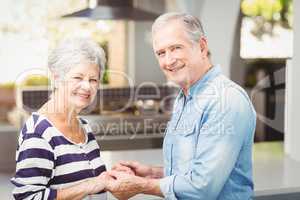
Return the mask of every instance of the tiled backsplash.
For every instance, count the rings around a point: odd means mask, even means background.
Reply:
[[[177,93],[178,89],[177,87],[163,86],[156,87],[148,86],[142,87],[137,87],[111,88],[107,88],[99,89],[95,101],[85,114],[98,114],[103,111],[115,110],[119,107],[124,107],[124,104],[132,103],[138,100],[148,100],[150,99],[159,102],[165,101],[165,107],[170,108]],[[21,104],[24,110],[30,112],[38,110],[48,99],[51,93],[51,90],[45,89],[24,89],[20,91],[21,99]],[[130,104],[129,107],[130,110]]]

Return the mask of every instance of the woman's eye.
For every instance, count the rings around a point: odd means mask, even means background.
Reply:
[[[90,82],[97,83],[99,81],[96,79],[90,79]]]
[[[80,80],[81,80],[81,77],[73,77],[73,79]]]

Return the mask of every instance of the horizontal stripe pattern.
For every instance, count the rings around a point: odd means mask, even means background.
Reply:
[[[20,132],[19,142],[16,154],[16,175],[10,180],[15,186],[13,193],[15,199],[47,199],[51,200],[56,198],[57,193],[57,189],[68,187],[79,183],[84,180],[98,175],[107,170],[100,156],[100,151],[99,146],[88,125],[88,121],[80,119],[87,138],[86,143],[80,145],[73,143],[64,136],[59,130],[54,127],[48,119],[34,112],[26,122]]]

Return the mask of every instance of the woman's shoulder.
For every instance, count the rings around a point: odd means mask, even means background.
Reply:
[[[46,117],[36,112],[33,112],[25,122],[21,130],[22,135],[34,135],[36,136],[43,137],[44,134],[52,125]]]

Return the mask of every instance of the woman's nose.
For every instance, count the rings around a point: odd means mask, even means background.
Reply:
[[[81,88],[83,88],[87,90],[91,89],[90,88],[90,84],[89,80],[82,80],[80,83]]]

